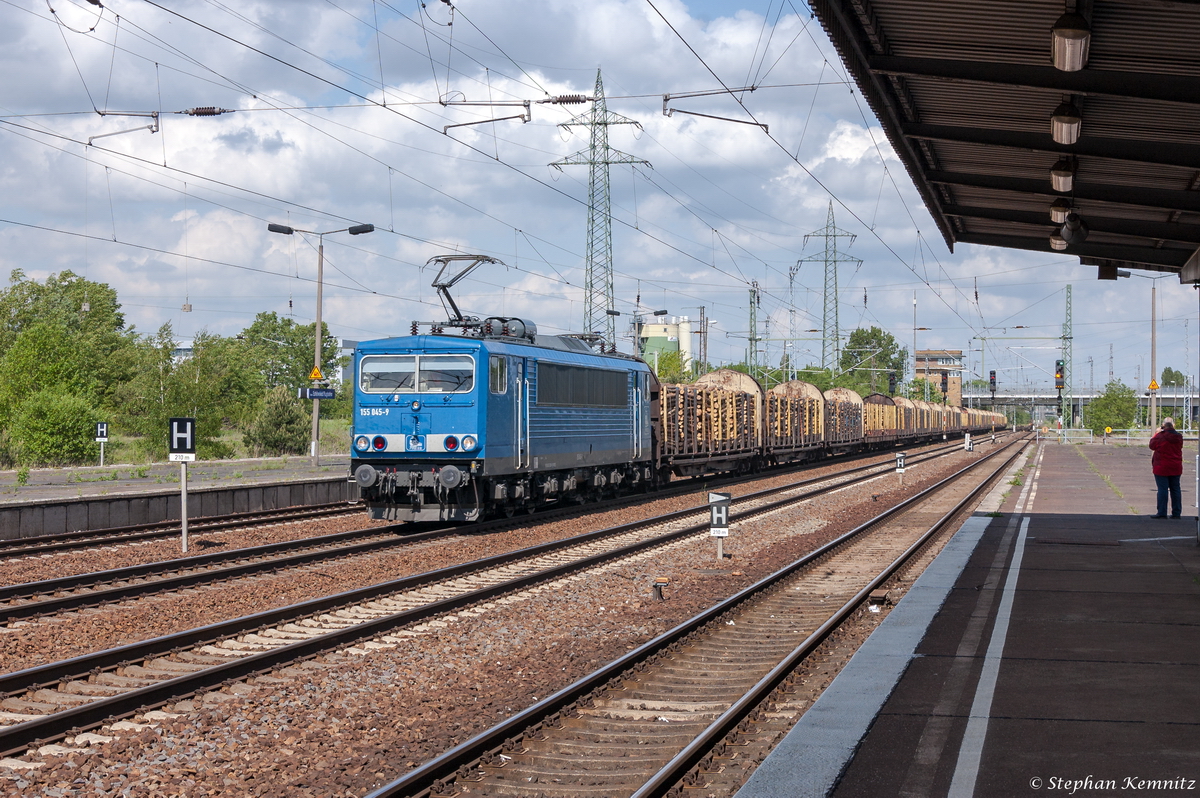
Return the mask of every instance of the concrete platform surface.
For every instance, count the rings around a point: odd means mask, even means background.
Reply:
[[[180,467],[178,463],[154,463],[29,469],[25,485],[18,484],[18,471],[0,469],[0,505],[25,504],[81,498],[163,492],[179,487]],[[307,456],[199,461],[188,464],[188,489],[330,479],[349,476],[349,458],[348,454],[340,456],[324,455],[316,466]]]
[[[1185,449],[1184,519],[1154,520],[1156,494],[1148,450],[1136,446],[1043,444],[1010,486],[999,518],[973,517],[742,790],[737,798],[929,796],[1152,795],[1200,794],[1200,550],[1195,506],[1195,444]]]

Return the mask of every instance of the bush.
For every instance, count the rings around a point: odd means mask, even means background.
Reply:
[[[98,447],[94,440],[95,423],[101,419],[98,412],[82,397],[57,389],[44,389],[29,396],[17,409],[9,437],[16,461],[23,465],[64,465],[89,463],[98,456]]]
[[[244,436],[245,444],[257,453],[273,455],[301,454],[307,451],[309,443],[310,418],[290,389],[284,386],[278,386],[267,393],[251,426]]]

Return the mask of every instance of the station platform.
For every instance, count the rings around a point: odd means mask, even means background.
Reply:
[[[15,471],[0,471],[0,540],[4,540],[77,531],[86,531],[180,519],[181,513],[180,467],[178,463],[31,469],[22,482]],[[316,465],[307,457],[295,457],[208,461],[197,461],[188,465],[189,514],[192,518],[357,500],[358,489],[349,479],[349,457],[323,455]]]
[[[1042,442],[1019,471],[970,518],[800,721],[739,791],[736,798],[939,796],[994,798],[1062,793],[1077,796],[1200,794],[1200,551],[1195,503],[1195,444],[1184,450],[1183,519],[1153,519],[1157,497],[1147,448],[1116,445],[1073,445]]]

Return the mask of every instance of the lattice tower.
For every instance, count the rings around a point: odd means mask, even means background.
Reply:
[[[610,347],[615,347],[615,320],[608,312],[614,304],[610,186],[610,164],[649,164],[649,162],[610,148],[608,142],[608,126],[630,124],[641,128],[640,122],[607,111],[600,70],[597,70],[592,109],[559,126],[565,128],[577,126],[590,128],[590,147],[549,165],[558,168],[567,165],[586,165],[590,167],[584,310],[584,332],[599,334]]]
[[[805,235],[804,241],[806,246],[809,240],[815,238],[824,239],[824,250],[802,259],[798,262],[824,263],[824,291],[822,345],[822,368],[837,370],[840,359],[840,335],[838,317],[838,288],[837,273],[839,264],[844,263],[859,266],[863,260],[846,255],[839,251],[838,238],[848,238],[846,248],[853,244],[856,235],[836,227],[831,200],[828,208],[827,223],[824,228]]]

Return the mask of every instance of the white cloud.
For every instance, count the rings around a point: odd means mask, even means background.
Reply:
[[[370,221],[378,230],[369,236],[327,235],[325,317],[337,335],[358,339],[406,332],[409,321],[441,315],[425,260],[446,250],[487,253],[517,268],[484,267],[458,287],[469,312],[527,316],[548,332],[580,328],[587,227],[588,167],[547,165],[589,147],[586,133],[558,127],[589,107],[536,103],[548,95],[590,92],[600,66],[611,110],[643,125],[610,127],[610,146],[653,164],[610,168],[616,305],[628,314],[640,289],[644,305],[694,317],[702,304],[716,325],[709,347],[713,360],[739,360],[746,345],[748,281],[758,281],[774,338],[787,323],[787,273],[820,245],[804,236],[824,226],[832,190],[838,226],[859,236],[849,251],[864,263],[840,274],[843,326],[879,324],[909,345],[914,288],[928,345],[964,348],[982,330],[972,291],[977,276],[984,321],[1053,330],[1062,322],[1062,299],[1042,299],[1075,280],[1076,357],[1101,357],[1114,340],[1128,372],[1144,347],[1149,285],[1134,279],[1115,290],[1069,259],[968,246],[950,255],[882,131],[839,77],[843,71],[815,21],[789,14],[764,29],[761,9],[673,0],[655,3],[705,63],[641,0],[461,3],[452,28],[443,3],[404,19],[379,5],[381,34],[368,27],[376,9],[366,0],[240,3],[236,16],[199,0],[171,4],[179,14],[227,34],[234,42],[146,5],[113,1],[122,25],[106,10],[93,34],[60,31],[42,4],[0,5],[0,165],[0,219],[48,229],[0,223],[0,270],[20,268],[37,277],[68,268],[115,285],[136,327],[149,331],[170,320],[183,338],[202,328],[233,335],[263,309],[311,320],[315,301],[316,239],[268,234],[267,221],[327,232]],[[822,269],[806,263],[797,276],[797,314],[806,329],[820,318]],[[88,111],[93,101],[103,110],[163,112],[161,133],[133,132],[81,145],[92,135],[138,127],[148,119],[108,115],[13,116]],[[522,106],[439,105],[437,99],[531,101],[532,118],[442,130],[443,126],[523,113]],[[1189,314],[1190,294],[1161,282],[1162,308],[1174,320]],[[97,17],[94,7],[67,3],[59,12],[81,31]],[[238,111],[217,117],[192,117],[171,112],[209,104]],[[663,94],[670,108],[769,125],[770,137],[754,125],[683,114],[663,115]],[[754,93],[678,96],[721,87],[709,68],[729,87],[760,86]],[[1182,348],[1181,321],[1169,321],[1159,343]],[[1107,326],[1085,327],[1088,306],[1103,307]],[[782,345],[768,341],[767,358],[777,362]],[[387,100],[388,109],[366,104],[358,95]]]

